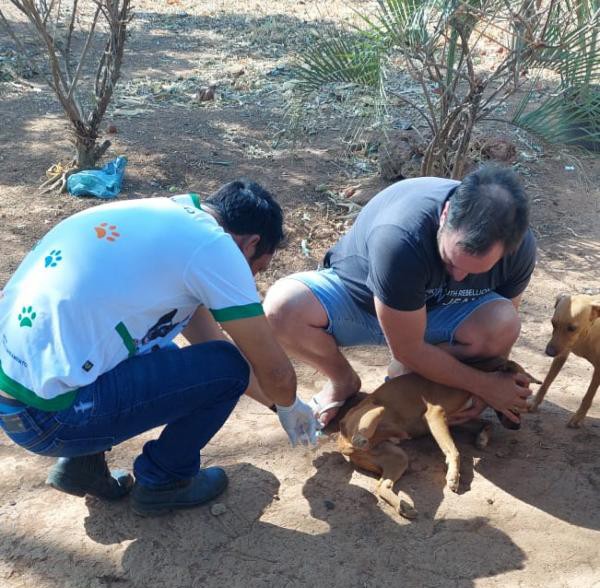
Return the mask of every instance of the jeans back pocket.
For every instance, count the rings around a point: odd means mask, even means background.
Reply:
[[[0,424],[5,431],[8,435],[14,434],[25,433],[30,430],[28,423],[24,422],[21,415],[22,415],[24,411],[20,411],[22,412],[7,414],[0,414]]]
[[[11,439],[18,445],[26,449],[31,449],[56,433],[61,426],[54,417],[54,413],[41,411],[35,409],[29,408],[13,414],[0,414],[0,425]]]

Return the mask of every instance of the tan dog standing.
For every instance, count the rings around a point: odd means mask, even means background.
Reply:
[[[342,454],[359,467],[381,476],[375,493],[405,517],[414,518],[416,511],[408,498],[394,492],[393,485],[404,473],[408,466],[408,456],[397,444],[400,440],[422,436],[430,432],[445,455],[447,466],[446,484],[454,492],[458,491],[460,476],[460,456],[449,430],[448,419],[470,403],[470,392],[432,382],[414,373],[390,379],[371,394],[364,396],[360,403],[349,409],[339,422],[340,430],[338,445]],[[472,364],[472,366],[485,371],[500,371],[524,374],[526,381],[539,383],[516,363],[502,358],[497,358]],[[485,447],[489,439],[490,424],[480,424],[476,445],[481,448]]]
[[[546,354],[554,358],[549,371],[537,393],[529,410],[534,412],[543,400],[550,386],[562,368],[567,358],[571,352],[588,360],[594,367],[592,378],[591,382],[578,410],[568,422],[568,427],[579,427],[581,422],[587,414],[600,383],[600,299],[585,295],[560,295],[556,300],[554,313],[552,319],[553,331],[551,339],[546,348]]]

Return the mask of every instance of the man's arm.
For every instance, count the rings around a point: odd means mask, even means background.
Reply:
[[[248,318],[226,321],[222,325],[249,362],[261,388],[277,404],[277,415],[293,446],[299,442],[305,445],[317,443],[317,421],[311,408],[296,395],[296,374],[286,354],[276,340],[264,315]]]
[[[476,396],[472,405],[468,408],[463,409],[451,417],[450,424],[457,425],[467,422],[478,417],[484,409],[488,406],[486,402],[484,402],[482,398]],[[517,312],[518,312],[522,296],[521,294],[511,299],[511,302]]]
[[[376,312],[394,358],[401,362],[408,368],[433,381],[453,387],[466,390],[478,396],[488,404],[504,413],[508,418],[514,421],[518,420],[509,410],[516,408],[524,411],[527,407],[526,398],[530,393],[528,389],[518,384],[519,378],[510,374],[492,373],[485,373],[464,364],[442,349],[425,342],[424,337],[427,317],[425,307],[414,311],[398,311],[387,306],[375,297]]]
[[[230,341],[206,307],[200,305],[184,330],[183,334],[190,344],[196,344],[214,340],[219,340]],[[245,394],[256,401],[270,408],[274,405],[274,400],[268,397],[261,388],[255,375],[251,368],[249,385]]]
[[[230,341],[206,307],[200,306],[183,332],[183,334],[190,344],[196,344],[214,340],[221,340]],[[271,407],[276,401],[263,392],[254,373],[254,367],[251,372],[249,386],[245,394],[266,406]],[[238,347],[253,368],[252,361],[238,345]]]
[[[230,336],[236,345],[249,362],[261,388],[265,395],[279,406],[289,406],[294,403],[296,396],[296,374],[289,359],[275,338],[269,325],[264,315],[254,317],[227,321],[222,323],[222,327]]]
[[[227,338],[206,307],[200,305],[183,331],[183,334],[190,344],[195,344],[207,342],[213,340],[228,340]]]

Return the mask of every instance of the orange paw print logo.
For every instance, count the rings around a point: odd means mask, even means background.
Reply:
[[[117,227],[116,225],[108,225],[110,224],[105,222],[95,227],[96,234],[99,239],[107,238],[105,239],[112,242],[116,240],[121,234],[116,231]]]

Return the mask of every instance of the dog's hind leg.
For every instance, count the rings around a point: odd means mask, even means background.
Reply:
[[[381,477],[376,488],[376,494],[383,500],[389,504],[402,516],[409,519],[413,519],[417,517],[418,513],[409,497],[400,491],[398,493],[394,492],[394,485],[406,471],[409,462],[407,454],[401,448],[389,441],[384,441],[374,449],[370,451],[372,460],[382,469]]]
[[[596,368],[594,371],[591,382],[578,410],[573,416],[568,423],[568,426],[572,428],[576,428],[580,426],[580,422],[584,419],[592,403],[594,397],[600,384],[600,369]]]
[[[383,416],[386,410],[384,406],[377,406],[364,412],[360,417],[355,433],[352,435],[351,442],[354,447],[361,449],[365,448],[368,444],[376,429],[379,422]]]
[[[458,492],[460,477],[460,456],[449,430],[444,409],[440,406],[430,404],[424,416],[431,432],[438,445],[445,455],[446,459],[447,467],[446,481],[449,488],[454,492]]]

